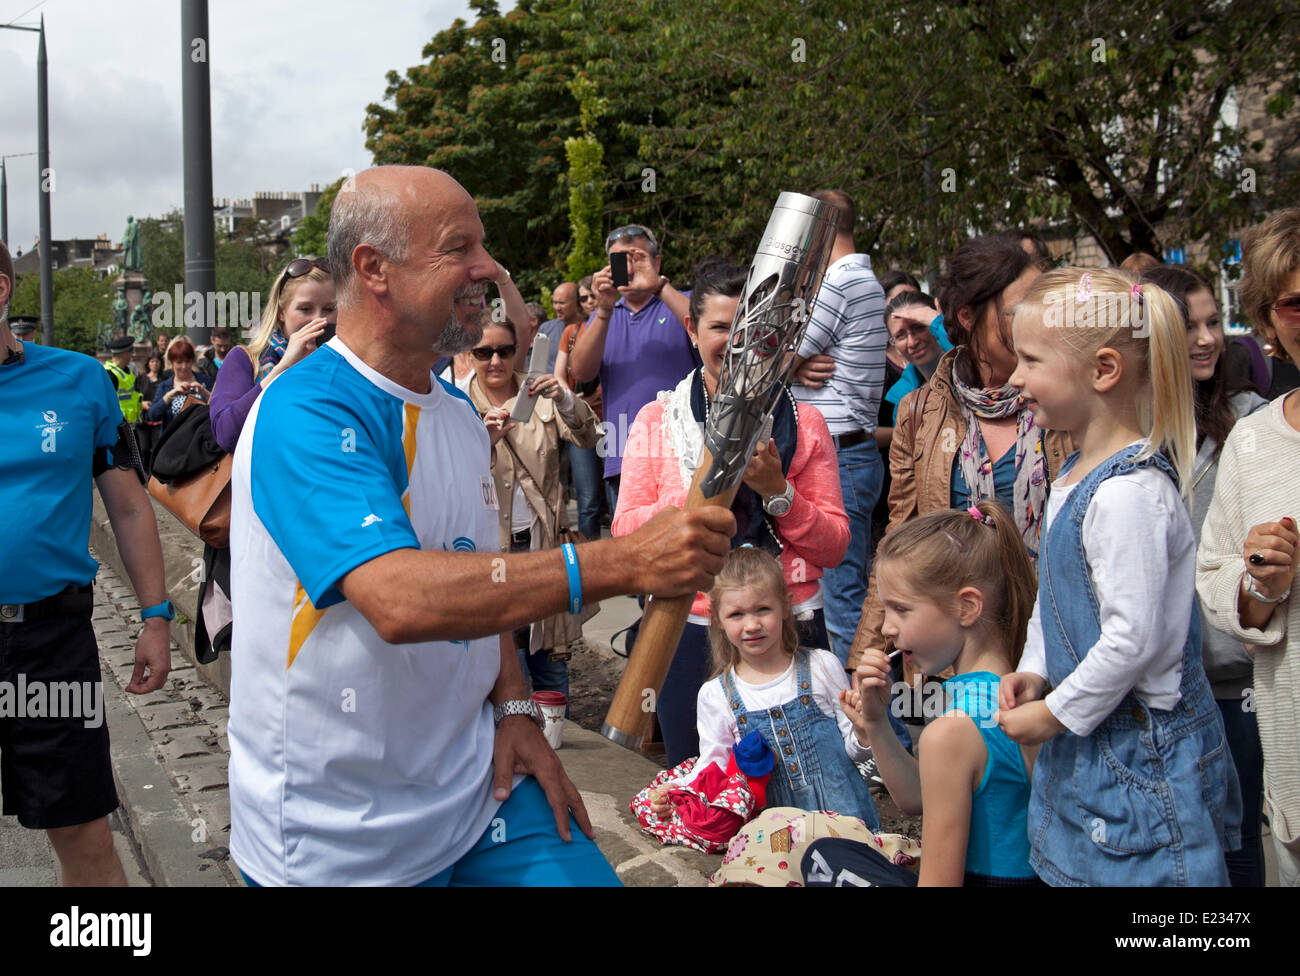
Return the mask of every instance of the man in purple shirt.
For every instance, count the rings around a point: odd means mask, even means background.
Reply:
[[[605,241],[607,254],[626,253],[628,257],[629,285],[615,288],[610,265],[596,272],[591,283],[598,305],[571,353],[569,367],[578,382],[586,382],[599,375],[602,386],[604,423],[608,424],[604,445],[606,487],[611,512],[615,510],[623,446],[638,411],[660,391],[673,389],[699,362],[683,324],[689,305],[688,295],[676,290],[660,272],[661,260],[658,242],[652,232],[641,225],[628,225],[614,230]]]

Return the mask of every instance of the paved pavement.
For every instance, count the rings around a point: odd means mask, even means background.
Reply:
[[[121,808],[114,817],[115,839],[131,884],[178,886],[242,886],[227,849],[230,819],[228,782],[227,699],[204,680],[191,662],[174,648],[173,668],[164,689],[144,696],[129,695],[123,690],[132,674],[139,608],[133,593],[102,556],[93,617],[105,680],[105,706]],[[591,814],[597,843],[627,886],[702,886],[720,860],[677,848],[663,848],[638,830],[627,809],[628,800],[658,772],[655,763],[567,722],[560,756]],[[13,818],[0,818],[0,886],[57,885],[58,864],[43,832],[22,829]],[[592,638],[601,639],[630,622],[639,612],[634,598],[607,602],[597,619],[604,618]]]

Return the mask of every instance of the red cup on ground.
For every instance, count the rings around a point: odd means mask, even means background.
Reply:
[[[553,691],[539,691],[532,694],[531,699],[539,705],[544,723],[543,729],[545,737],[553,749],[561,748],[565,713],[567,709],[567,695]]]

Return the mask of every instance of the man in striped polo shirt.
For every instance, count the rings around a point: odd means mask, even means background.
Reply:
[[[866,254],[856,253],[853,236],[858,211],[852,198],[842,190],[821,190],[813,196],[838,208],[837,236],[801,347],[793,392],[798,401],[814,405],[824,415],[837,449],[844,506],[849,517],[851,538],[848,550],[839,567],[825,571],[825,617],[833,652],[846,663],[858,624],[870,569],[871,515],[881,490],[885,466],[874,437],[883,389],[887,331],[884,321],[885,295]]]

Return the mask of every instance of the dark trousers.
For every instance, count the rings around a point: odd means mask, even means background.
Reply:
[[[578,530],[589,540],[600,539],[600,516],[602,504],[605,500],[602,475],[603,459],[599,457],[595,448],[580,448],[566,442],[563,446],[569,461],[578,511]]]
[[[1264,887],[1264,864],[1261,831],[1263,780],[1263,758],[1255,712],[1245,710],[1243,699],[1216,700],[1223,719],[1227,742],[1237,770],[1242,797],[1241,849],[1225,854],[1231,887]]]

